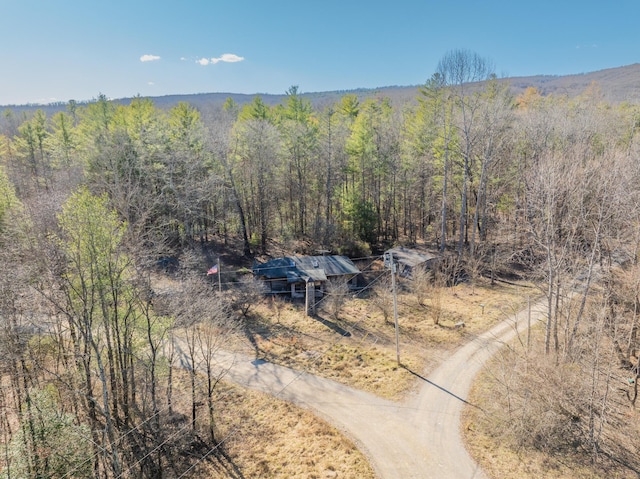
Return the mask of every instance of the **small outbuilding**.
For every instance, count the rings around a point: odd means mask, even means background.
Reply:
[[[441,258],[439,254],[428,251],[415,248],[409,248],[400,246],[388,250],[384,253],[393,255],[394,262],[398,265],[398,274],[403,277],[411,278],[412,272],[419,268],[426,270],[432,269]]]

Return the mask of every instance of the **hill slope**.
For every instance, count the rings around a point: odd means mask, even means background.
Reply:
[[[535,87],[544,95],[565,95],[571,97],[581,94],[593,81],[599,85],[605,100],[612,103],[640,103],[640,63],[587,73],[561,76],[543,75],[504,78],[500,81],[509,82],[514,93],[518,94],[528,87]],[[255,96],[260,96],[266,104],[273,105],[281,103],[286,96],[284,93],[280,95],[258,93],[254,94],[243,94],[219,92],[198,94],[172,95],[151,98],[156,105],[163,108],[170,108],[180,102],[188,102],[199,108],[220,108],[228,97],[241,105],[252,101]],[[321,92],[308,92],[300,95],[308,99],[316,107],[322,107],[337,101],[346,94],[355,94],[361,99],[369,97],[382,96],[390,98],[394,103],[399,104],[414,101],[417,96],[419,85],[411,86],[389,86],[372,89],[363,89]],[[15,112],[27,112],[43,108],[48,115],[67,108],[65,103],[48,105],[20,105],[0,106],[0,109],[9,108]],[[127,105],[132,99],[126,98],[115,101]]]
[[[606,100],[612,103],[628,102],[633,103],[640,103],[640,63],[588,73],[560,76],[543,75],[526,77],[516,77],[507,79],[516,93],[530,86],[537,88],[544,95],[565,95],[572,97],[581,94],[593,81],[599,85]]]

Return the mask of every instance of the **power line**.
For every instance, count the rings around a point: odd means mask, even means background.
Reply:
[[[173,403],[160,408],[156,412],[117,437],[114,442],[114,446],[123,442],[128,436],[148,423],[154,420],[161,414],[174,407]],[[99,455],[108,451],[107,447],[96,444],[91,438],[91,441],[101,450],[93,454],[93,455],[78,466],[70,471],[67,471],[60,479],[65,479],[89,462],[94,460]],[[202,387],[207,378],[205,376],[196,383],[196,387]],[[187,402],[189,398],[181,399],[185,396],[178,396],[180,399],[176,401],[179,405],[182,402]],[[177,431],[181,432],[190,426],[189,422],[187,425]],[[163,441],[160,446],[165,445],[168,441]],[[149,456],[151,454],[147,454],[143,459]],[[139,464],[140,460],[133,464]],[[224,396],[218,400],[224,399]],[[153,452],[157,451],[156,447]],[[169,437],[176,437],[173,435]],[[195,364],[194,367],[198,367]]]
[[[136,466],[156,452],[175,438],[181,433],[187,429],[192,428],[192,423],[186,421],[184,425],[173,433],[160,443],[156,445],[153,449],[149,451],[142,457],[127,467],[127,471],[131,470],[132,468]],[[234,393],[231,389],[227,393],[217,398],[216,398],[218,402],[223,401],[227,397]],[[207,379],[204,375],[199,382],[198,386],[202,386]],[[124,471],[115,479],[120,479],[126,471]],[[193,365],[194,369],[197,370],[197,366]],[[186,403],[189,399],[185,399],[184,402]],[[184,352],[181,354],[186,355]]]
[[[237,426],[179,477],[180,478],[190,471],[214,452],[240,430],[240,426]],[[119,444],[129,435],[154,419],[160,414],[169,410],[169,405],[158,410],[159,411],[127,431],[116,439],[115,444]],[[191,426],[188,423],[164,440],[141,458],[126,468],[129,470],[154,453],[160,448],[165,445],[178,434]],[[88,462],[94,460],[98,455],[107,451],[107,447],[96,445],[102,450],[95,453],[82,464],[71,471],[68,471],[61,479],[68,477]],[[302,375],[308,373],[310,366],[299,371],[291,381],[285,385],[273,396],[279,398],[283,394],[287,387],[295,381]],[[316,364],[332,349],[343,340],[341,335],[337,340],[329,345],[315,360],[312,364]],[[366,291],[371,288],[381,277],[385,276],[386,271],[382,271],[382,273],[377,276],[358,292]],[[370,263],[357,274],[361,274],[367,271],[376,261],[380,259],[380,256],[368,256],[360,259],[373,259]],[[365,319],[365,315],[351,326],[356,327]],[[198,386],[202,386],[207,378],[203,378],[198,382]],[[324,296],[317,304],[325,300],[328,296]],[[216,400],[218,401],[223,400],[226,395]],[[191,366],[198,368],[195,364]],[[187,398],[182,401],[186,402]],[[120,477],[124,474],[124,470]]]
[[[237,425],[213,447],[211,448],[184,472],[176,479],[182,479],[199,464],[221,447],[225,443],[239,432],[242,426]],[[289,386],[304,374],[308,374],[308,368],[298,371],[294,378],[282,387],[277,393],[273,394],[273,397],[280,399],[282,395]],[[329,352],[334,347],[341,341],[343,336],[341,336],[337,341],[333,343],[318,356],[314,359],[316,363]]]
[[[182,404],[186,405],[190,399],[182,394],[177,402],[159,409],[158,411],[119,436],[114,443],[115,445],[119,444],[129,435],[168,410],[169,409],[177,406],[178,410]],[[162,447],[167,444],[185,430],[191,428],[191,423],[187,421],[184,425],[160,443],[156,445],[153,449],[132,464],[128,465],[126,470],[130,470],[157,451]],[[68,477],[89,462],[94,460],[99,455],[108,451],[108,448],[96,444],[101,450],[95,453],[81,464],[74,469],[66,473],[61,479]],[[195,388],[201,388],[207,380],[206,375],[197,381]],[[225,401],[223,400],[234,392],[231,390],[216,399],[218,401]],[[198,363],[190,366],[197,369],[204,360],[200,360]],[[186,356],[186,352],[180,351],[181,356]],[[122,477],[126,471],[123,471],[119,477]],[[185,369],[183,366],[181,369]]]
[[[234,428],[213,447],[202,456],[183,473],[176,479],[180,479],[182,478],[199,464],[212,454],[240,430],[240,426],[239,425]],[[308,373],[309,367],[300,370],[291,381],[282,387],[273,397],[279,398],[289,386],[301,376]],[[316,363],[338,344],[342,341],[344,336],[341,336],[327,348],[320,355],[316,357],[314,363]],[[368,285],[364,289],[371,287],[373,283],[377,282],[378,279],[383,276],[386,272],[384,272],[377,277]],[[366,318],[365,314],[355,324],[356,326]]]

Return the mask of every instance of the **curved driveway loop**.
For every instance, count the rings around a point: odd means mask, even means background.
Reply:
[[[380,479],[416,478],[453,479],[486,478],[485,474],[467,453],[460,436],[460,418],[472,381],[483,365],[500,346],[514,337],[517,331],[524,332],[527,325],[527,311],[524,310],[479,336],[455,352],[427,377],[413,372],[422,384],[418,394],[403,402],[392,402],[329,380],[245,356],[220,353],[217,357],[222,367],[229,368],[227,378],[246,387],[263,391],[311,410],[350,436],[367,456]],[[543,316],[539,307],[533,307],[532,322]]]

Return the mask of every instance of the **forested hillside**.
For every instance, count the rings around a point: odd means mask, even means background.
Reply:
[[[545,95],[532,87],[515,96],[506,83],[497,80],[484,60],[466,52],[456,52],[442,59],[438,70],[410,101],[399,103],[381,95],[361,99],[351,92],[319,108],[291,87],[279,104],[269,105],[258,96],[241,106],[232,99],[204,113],[186,101],[165,109],[142,97],[121,106],[102,96],[87,105],[72,104],[56,114],[4,112],[0,141],[0,335],[2,477],[158,477],[178,459],[166,448],[169,423],[173,425],[174,373],[180,366],[175,347],[178,336],[192,366],[200,355],[210,366],[214,352],[237,325],[229,297],[215,295],[202,279],[209,265],[196,261],[195,250],[214,255],[237,244],[247,261],[283,250],[300,253],[328,250],[353,257],[377,254],[390,245],[422,243],[447,255],[448,281],[463,281],[475,275],[526,276],[538,283],[547,298],[547,317],[539,353],[526,367],[548,372],[536,377],[553,395],[524,394],[512,414],[522,420],[510,439],[516,447],[571,447],[599,459],[605,456],[638,472],[638,436],[619,432],[635,426],[640,359],[637,332],[640,226],[640,105],[606,102],[607,93],[594,83],[576,97]],[[196,392],[194,366],[191,375],[192,426],[206,431],[205,451],[218,440],[212,410],[234,406],[213,404],[212,396],[219,377],[207,368],[208,383]],[[167,297],[156,297],[149,274],[168,258],[179,262],[182,289]],[[551,412],[537,433],[528,435],[542,409]],[[78,437],[92,437],[92,450],[77,449]],[[208,411],[196,417],[196,404]],[[525,361],[533,348],[520,352]]]

